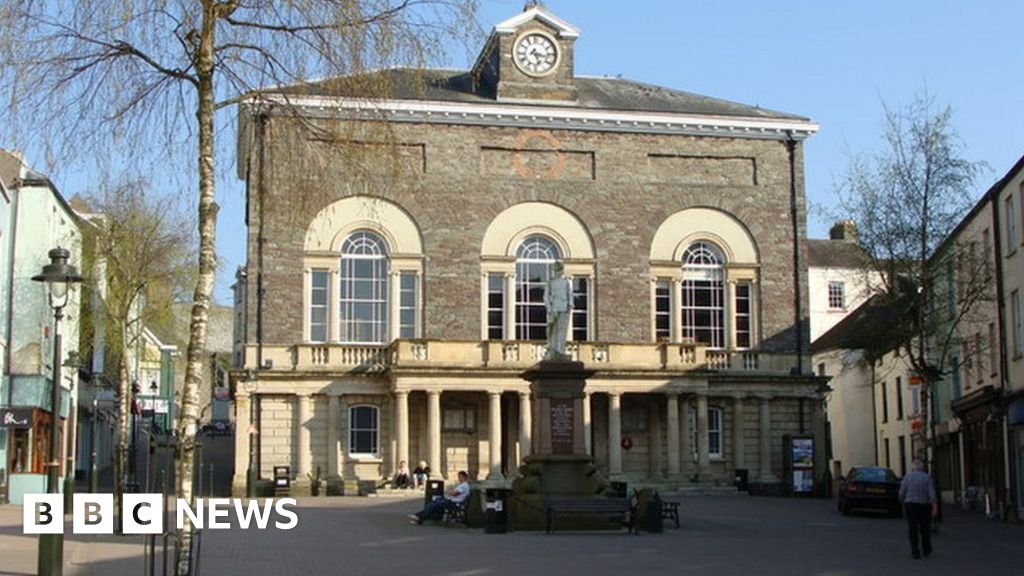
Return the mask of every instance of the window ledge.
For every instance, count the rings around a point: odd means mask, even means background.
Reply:
[[[357,461],[361,463],[383,463],[383,460],[380,456],[372,454],[349,454],[348,457],[350,460]]]

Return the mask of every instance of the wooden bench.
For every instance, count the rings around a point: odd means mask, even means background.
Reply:
[[[632,533],[634,529],[630,503],[625,499],[613,498],[551,498],[546,500],[545,504],[547,516],[546,533],[552,533],[554,523],[554,517],[558,514],[583,514],[613,517],[620,517],[623,525]]]

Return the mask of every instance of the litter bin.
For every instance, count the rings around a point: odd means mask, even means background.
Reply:
[[[273,466],[273,484],[275,497],[286,496],[290,494],[290,484],[291,480],[290,475],[290,466]]]
[[[749,469],[735,469],[735,484],[738,491],[749,491]]]
[[[619,481],[610,481],[608,491],[609,497],[616,498],[626,499],[628,492],[628,483]]]
[[[511,490],[503,488],[488,488],[485,490],[486,506],[486,518],[485,533],[495,534],[500,533],[506,533],[508,516],[507,509],[507,500],[511,494]]]
[[[444,481],[438,480],[428,480],[426,484],[424,500],[424,506],[425,506],[435,499],[444,497]],[[443,513],[439,512],[429,519],[437,521],[441,520]]]

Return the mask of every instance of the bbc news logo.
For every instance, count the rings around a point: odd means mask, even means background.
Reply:
[[[233,512],[239,528],[264,530],[270,527],[282,530],[297,528],[298,516],[294,509],[298,505],[293,498],[267,499],[262,501],[224,498],[198,498],[193,508],[185,499],[177,499],[175,509],[176,526],[178,530],[184,529],[186,522],[196,529],[228,529],[232,527],[230,520]],[[163,494],[123,494],[122,533],[127,534],[163,534],[165,519],[164,498]],[[114,494],[73,494],[73,534],[112,534],[114,530]],[[28,534],[64,534],[64,494],[26,494],[24,498],[23,519],[23,533]]]

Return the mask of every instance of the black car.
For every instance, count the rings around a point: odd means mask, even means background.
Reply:
[[[837,501],[838,510],[845,516],[854,508],[863,509],[883,509],[895,516],[900,516],[902,512],[902,506],[899,500],[900,481],[893,471],[884,467],[854,467],[841,479]]]

